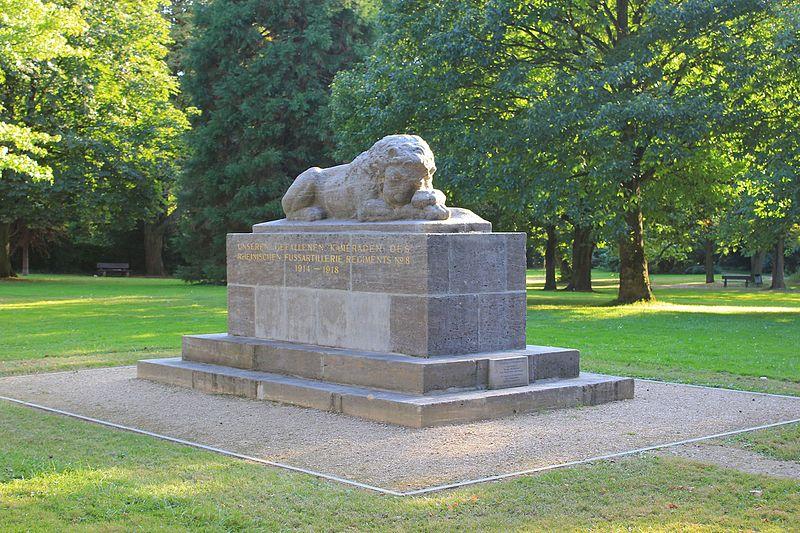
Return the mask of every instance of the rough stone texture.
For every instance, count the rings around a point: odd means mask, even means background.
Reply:
[[[386,423],[423,427],[450,423],[471,421],[547,409],[598,404],[633,398],[633,379],[591,374],[582,374],[573,380],[545,381],[525,386],[507,382],[506,388],[494,390],[478,390],[422,395],[384,391],[378,389],[335,384],[329,382],[185,361],[174,358],[146,361],[146,376],[150,373],[152,365],[163,365],[173,372],[176,367],[192,374],[192,387],[200,391],[276,401],[359,416]],[[522,374],[527,381],[527,358],[521,356],[524,366]],[[492,361],[490,361],[489,379],[493,380]],[[185,384],[185,378],[181,376],[176,381]]]
[[[331,411],[333,404],[333,392],[328,389],[308,389],[297,384],[289,378],[283,378],[279,380],[268,382],[258,382],[257,389],[257,398],[260,400],[266,400],[316,409],[324,411]]]
[[[524,265],[521,278],[509,262],[524,257],[525,234],[497,233],[461,234],[369,233],[325,233],[306,234],[255,233],[228,235],[231,334],[363,350],[383,351],[426,357],[525,348],[525,298]]]
[[[382,424],[326,411],[220,395],[205,394],[186,388],[174,387],[135,378],[136,367],[119,367],[0,378],[0,394],[50,407],[266,459],[397,490],[407,490],[531,469],[698,437],[800,418],[800,399],[673,384],[636,381],[636,399],[577,409],[546,411],[477,422],[416,429]]]
[[[285,290],[281,287],[266,286],[259,286],[254,289],[255,294],[254,321],[254,336],[261,338],[278,339],[287,339],[289,336],[288,332]]]
[[[228,332],[233,335],[249,336],[250,337],[255,336],[255,295],[254,287],[231,285],[230,283],[227,288],[228,300]]]
[[[350,163],[324,169],[313,167],[300,174],[294,181],[282,199],[282,206],[289,220],[312,221],[329,218],[336,219],[356,219],[364,221],[419,220],[446,220],[451,215],[445,205],[445,194],[433,188],[433,175],[436,169],[433,154],[426,142],[417,135],[389,135],[380,140]]]
[[[137,368],[137,377],[141,379],[152,381],[165,384],[189,388],[193,388],[193,380],[192,371],[180,367],[163,365],[147,360],[138,361]]]
[[[478,296],[479,315],[478,326],[478,351],[482,352],[487,351],[524,348],[526,341],[526,307],[527,297],[525,292],[490,294]]]
[[[426,233],[430,234],[453,233],[491,232],[492,227],[491,222],[485,220],[471,211],[466,209],[449,207],[450,217],[445,220],[407,220],[372,222],[361,222],[350,220],[342,220],[328,219],[321,221],[310,222],[289,220],[285,219],[260,223],[253,225],[253,233],[265,233],[353,233],[372,232],[395,233]]]
[[[526,253],[526,234],[522,233],[509,233],[506,242],[506,264],[507,270],[506,274],[507,280],[507,287],[517,290],[527,290],[526,277],[527,260]]]
[[[566,379],[577,377],[580,371],[580,356],[578,350],[554,348],[550,347],[540,347],[528,346],[528,351],[534,352],[529,355],[529,362],[530,380],[555,378]]]
[[[455,295],[453,296],[433,297],[428,300],[428,345],[424,352],[410,355],[438,355],[468,353],[479,352],[479,303],[477,295]]]
[[[240,283],[246,285],[265,285],[282,286],[284,282],[284,270],[285,264],[276,257],[275,247],[281,244],[281,238],[276,236],[272,242],[272,249],[266,250],[267,243],[230,238],[231,233],[226,240],[227,278],[229,283]]]
[[[380,389],[401,391],[420,394],[427,392],[424,387],[425,369],[420,366],[397,361],[393,358],[371,357],[360,357],[338,353],[325,353],[322,358],[323,364],[322,374],[325,381]]]
[[[508,255],[506,247],[507,239],[492,239],[483,234],[452,235],[449,250],[449,292],[457,294],[468,293],[493,292],[500,292],[507,289],[507,268]]]
[[[281,345],[262,344],[255,346],[255,353],[253,369],[260,371],[297,376],[313,379],[323,379],[322,353],[296,347]]]
[[[490,387],[488,375],[488,360],[513,356],[529,358],[530,381],[559,378],[576,378],[579,373],[579,355],[577,351],[554,347],[528,346],[523,350],[495,351],[444,357],[424,358],[376,352],[353,350],[219,334],[184,336],[184,360],[328,381],[338,383],[404,392],[411,394],[423,394],[450,389],[484,389]]]
[[[414,355],[428,353],[428,301],[424,298],[413,296],[392,296],[392,304],[390,310],[390,346],[392,351],[396,353]]]
[[[208,335],[184,336],[182,340],[182,355],[185,360],[221,365],[244,369],[253,369],[256,344],[246,342],[248,338],[222,334]]]
[[[194,370],[191,372],[192,380],[192,388],[202,392],[214,394],[224,394],[243,397],[255,400],[256,396],[258,382],[251,380],[246,376],[224,373],[214,373]]]

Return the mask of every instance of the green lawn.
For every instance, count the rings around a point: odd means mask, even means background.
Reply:
[[[741,288],[705,289],[702,276],[654,276],[658,301],[647,305],[612,306],[617,283],[609,273],[595,272],[596,293],[541,292],[542,272],[529,271],[528,342],[580,348],[584,370],[794,394],[800,394],[800,360],[794,347],[800,345],[800,291],[777,292]],[[226,331],[225,287],[188,285],[178,280],[131,278],[96,278],[85,276],[33,276],[24,280],[0,282],[0,375],[114,364],[128,364],[152,355],[178,355],[181,334]]]
[[[226,331],[226,287],[189,285],[177,280],[140,278],[97,278],[86,276],[34,276],[25,279],[0,282],[0,337],[3,341],[0,356],[0,375],[68,369],[77,367],[128,364],[151,354],[175,355],[179,352],[181,335],[189,333],[208,333]]]
[[[0,403],[0,427],[15,427],[0,440],[0,531],[100,530],[233,531],[302,529],[308,531],[354,530],[433,531],[585,530],[589,528],[605,531],[742,530],[783,531],[800,529],[800,483],[759,476],[677,460],[646,457],[601,463],[420,497],[397,498],[381,496],[296,474],[239,461],[177,445]]]
[[[731,440],[745,448],[779,460],[800,462],[800,423],[788,426],[769,431],[763,431],[741,434]]]
[[[590,465],[421,497],[401,498],[386,497],[141,436],[125,433],[0,402],[0,531],[106,530],[273,530],[294,528],[308,530],[374,529],[391,530],[710,530],[800,530],[800,482],[761,477],[675,459],[640,457]],[[620,307],[609,305],[615,293],[613,276],[597,272],[597,292],[590,294],[542,293],[541,272],[529,271],[528,336],[530,343],[572,346],[582,349],[584,369],[800,394],[800,364],[796,348],[800,342],[800,292],[705,288],[701,276],[655,276],[658,303]],[[180,334],[225,331],[225,288],[187,285],[175,280],[34,276],[28,279],[0,282],[0,375],[130,363],[153,354],[179,354]],[[799,427],[791,427],[739,437],[734,443],[784,460],[798,460]]]
[[[800,395],[800,295],[798,290],[780,292],[742,287],[705,288],[704,275],[655,275],[653,281],[657,301],[653,303],[619,306],[611,305],[616,293],[616,279],[609,273],[595,273],[595,293],[542,292],[543,278],[541,272],[529,271],[528,316],[528,343],[578,347],[582,352],[583,368],[591,371]]]

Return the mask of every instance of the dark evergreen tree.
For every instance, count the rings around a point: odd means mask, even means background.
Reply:
[[[282,217],[279,200],[294,177],[310,166],[332,164],[333,141],[326,114],[333,75],[362,57],[372,36],[371,3],[341,0],[316,0],[244,1],[216,0],[196,6],[194,36],[188,50],[185,89],[201,112],[196,118],[189,142],[193,153],[182,176],[179,198],[182,230],[177,244],[187,264],[178,272],[185,280],[217,282],[225,278],[225,237],[228,232],[247,231],[253,223]]]

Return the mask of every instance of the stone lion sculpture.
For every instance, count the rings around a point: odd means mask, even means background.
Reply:
[[[282,199],[282,206],[288,220],[314,221],[327,218],[338,219],[357,219],[361,221],[382,221],[406,219],[443,220],[450,218],[450,212],[445,205],[445,196],[441,191],[434,189],[432,181],[435,170],[434,156],[429,146],[421,137],[414,135],[389,135],[380,140],[349,163],[329,168],[313,167],[298,175]]]

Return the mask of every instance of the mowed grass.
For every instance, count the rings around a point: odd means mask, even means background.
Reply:
[[[800,424],[793,424],[791,425],[774,429],[770,431],[761,431],[743,434],[731,439],[734,442],[742,447],[779,460],[800,462]]]
[[[705,286],[704,276],[672,275],[655,275],[653,281],[657,302],[621,306],[612,304],[617,291],[617,277],[606,272],[594,272],[594,293],[543,292],[543,273],[537,271],[528,271],[528,310],[527,343],[574,347],[582,351],[582,368],[590,371],[780,393],[800,394],[800,290],[772,291],[761,288]]]
[[[0,402],[0,531],[107,530],[181,530],[220,531],[301,529],[310,531],[369,529],[395,531],[522,530],[743,530],[783,531],[800,529],[800,483],[673,459],[641,457],[590,465],[421,497],[401,498],[386,497],[141,436],[117,431]],[[658,303],[620,307],[608,305],[616,293],[612,275],[597,273],[597,292],[591,294],[545,293],[539,290],[540,272],[529,271],[528,342],[581,348],[584,369],[798,393],[798,355],[800,299],[797,292],[704,288],[701,277],[656,277]],[[225,331],[225,287],[191,286],[175,280],[42,276],[24,280],[0,282],[0,375],[130,363],[147,356],[179,354],[181,334]],[[773,456],[797,461],[798,426],[744,436],[736,443]]]
[[[222,332],[226,330],[226,287],[192,285],[171,279],[129,278],[97,278],[89,276],[55,276],[35,275],[22,279],[0,282],[0,375],[59,370],[80,367],[129,364],[149,355],[178,355],[182,334]]]
[[[528,343],[580,348],[583,368],[591,371],[800,395],[800,290],[780,292],[740,287],[706,288],[702,276],[653,276],[658,302],[625,306],[611,305],[616,293],[616,279],[611,273],[595,272],[595,293],[543,292],[543,272],[532,270],[528,274]],[[182,334],[226,331],[226,295],[224,287],[191,285],[173,279],[119,278],[41,275],[19,280],[0,282],[0,375],[107,365],[130,364],[144,357],[178,355]]]
[[[783,531],[800,530],[800,482],[759,476],[679,460],[644,457],[601,463],[419,497],[395,498],[350,488],[310,477],[244,462],[174,444],[0,403],[0,427],[11,428],[0,441],[0,530],[5,531],[185,531],[271,531],[288,530],[321,531],[360,530],[401,531],[565,531],[580,530],[613,531],[740,530]]]

